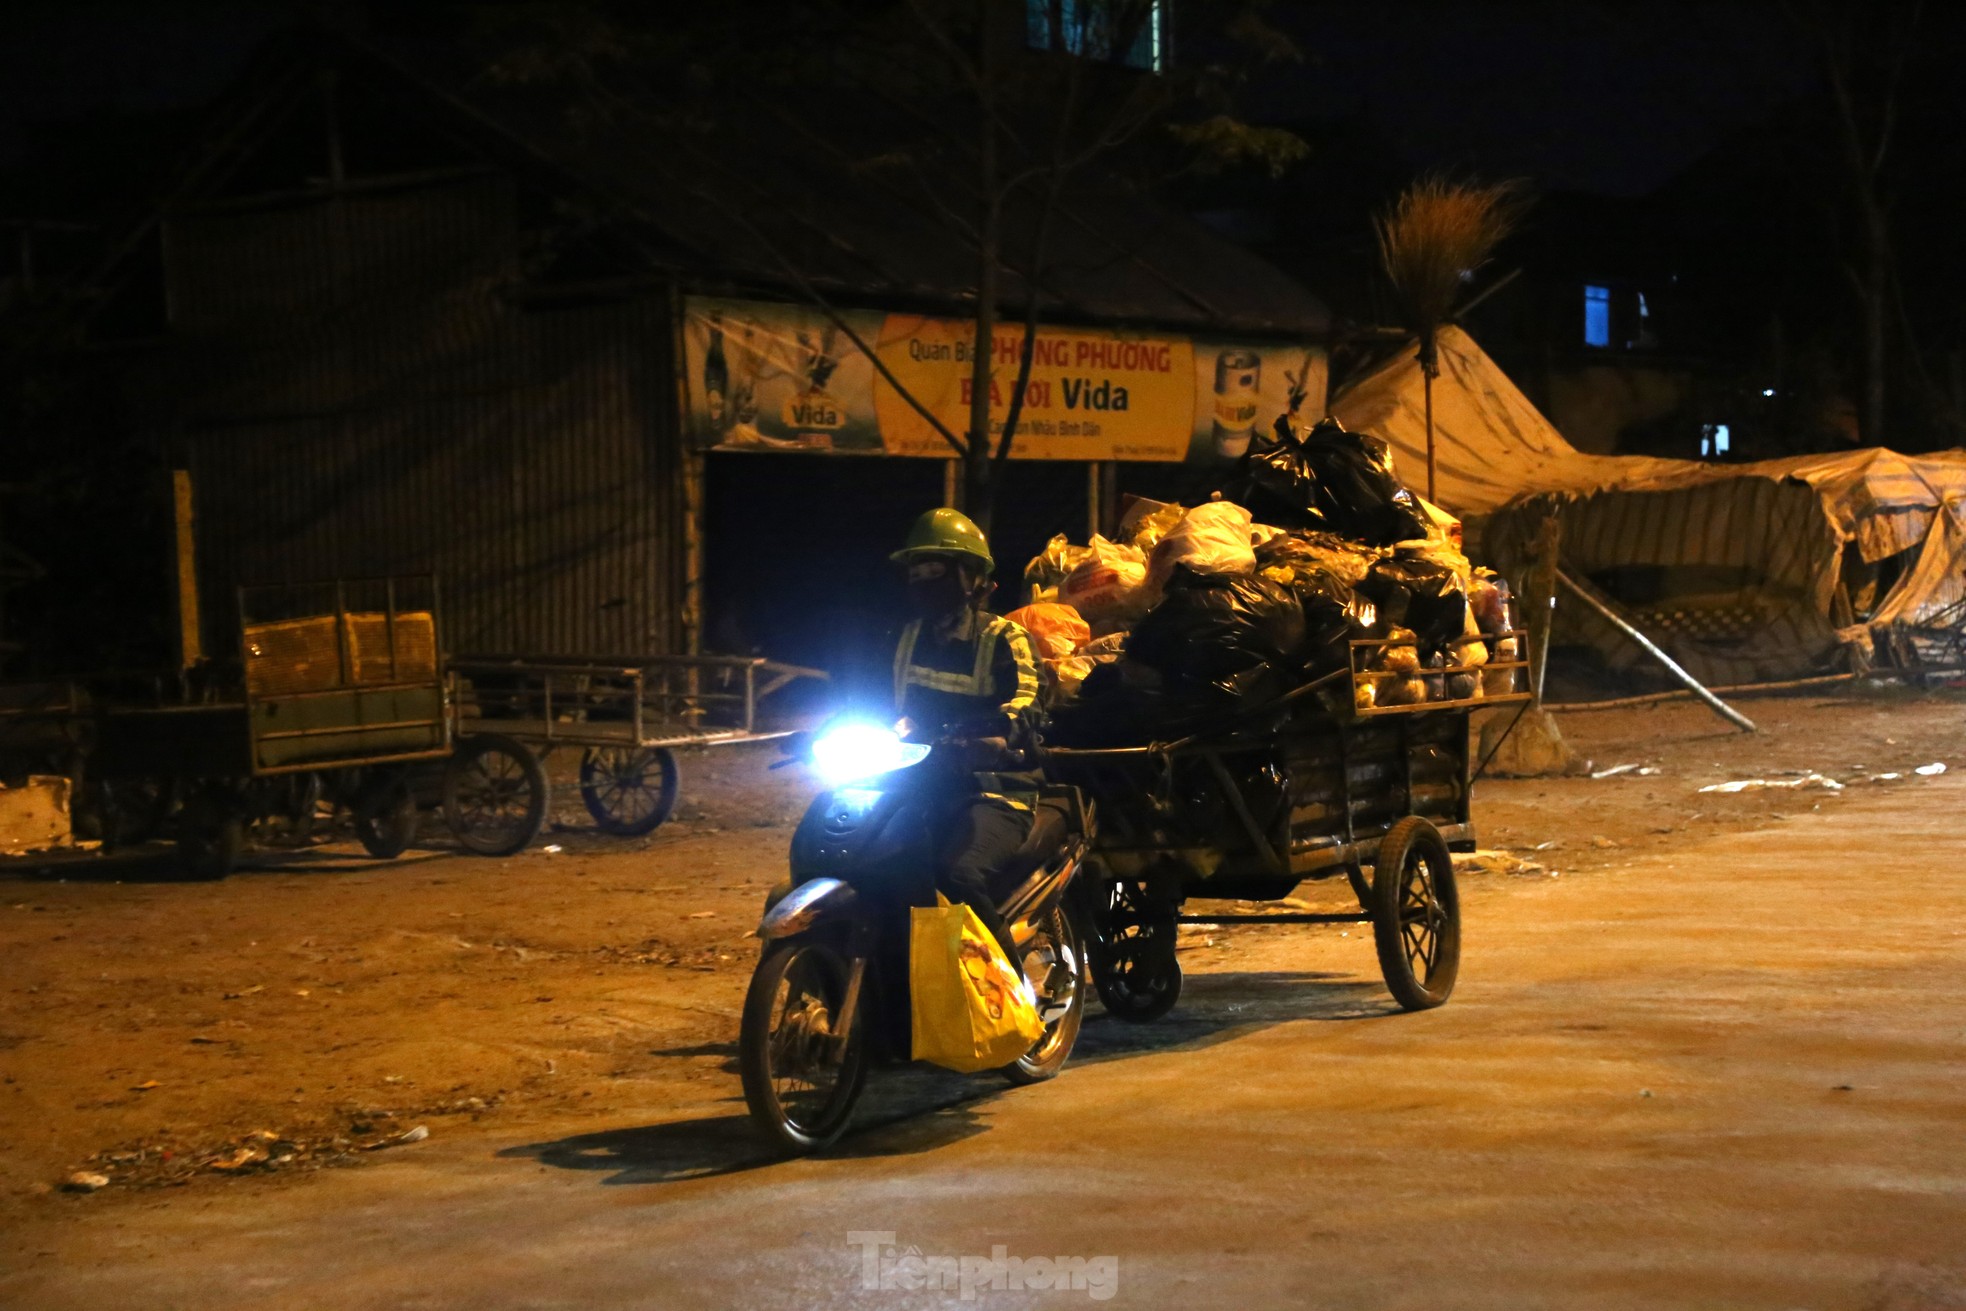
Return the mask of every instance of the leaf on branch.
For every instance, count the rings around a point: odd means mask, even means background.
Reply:
[[[1237,14],[1228,25],[1227,36],[1253,53],[1260,62],[1266,65],[1285,63],[1302,64],[1305,60],[1303,51],[1289,35],[1272,25],[1253,9],[1245,9]]]
[[[911,153],[904,151],[890,151],[853,161],[848,166],[849,173],[858,174],[866,174],[900,168],[914,167],[916,160]]]
[[[1253,165],[1263,168],[1271,178],[1280,177],[1288,168],[1310,156],[1310,145],[1303,138],[1285,129],[1250,125],[1224,113],[1196,123],[1170,125],[1168,130],[1175,140],[1197,152],[1197,170],[1206,173],[1219,173],[1235,167]]]

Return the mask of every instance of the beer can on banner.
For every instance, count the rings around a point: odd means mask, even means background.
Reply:
[[[1257,417],[1260,383],[1261,357],[1256,351],[1244,349],[1229,349],[1219,353],[1216,364],[1213,431],[1217,454],[1227,458],[1238,458],[1247,450]]]

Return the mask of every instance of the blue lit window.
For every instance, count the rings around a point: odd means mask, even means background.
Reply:
[[[1165,0],[1026,0],[1026,40],[1030,48],[1060,52],[1157,73],[1165,70],[1166,32]]]
[[[1731,446],[1731,433],[1729,424],[1707,424],[1702,427],[1700,453],[1703,458],[1717,458],[1729,454]]]
[[[1607,287],[1586,285],[1584,289],[1584,340],[1588,346],[1604,348],[1611,345],[1611,315],[1610,292]]]

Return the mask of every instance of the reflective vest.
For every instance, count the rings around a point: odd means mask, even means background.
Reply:
[[[1007,715],[1017,715],[1036,707],[1039,685],[1036,663],[1029,637],[1022,627],[1000,616],[978,613],[968,619],[972,652],[962,669],[945,669],[917,662],[922,626],[919,620],[909,623],[901,634],[894,659],[894,698],[898,713],[907,713],[910,688],[975,699],[979,710],[995,704]],[[995,684],[994,668],[999,641],[1005,643],[1012,653],[1016,672],[1016,685],[1006,700]]]

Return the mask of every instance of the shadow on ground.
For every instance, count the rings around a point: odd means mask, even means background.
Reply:
[[[1398,1013],[1380,985],[1324,972],[1218,972],[1190,978],[1178,1007],[1160,1021],[1132,1025],[1095,1011],[1086,1018],[1072,1061],[1073,1067],[1210,1046],[1258,1030],[1288,1023],[1367,1019]],[[586,1134],[507,1148],[500,1157],[533,1160],[555,1168],[606,1173],[608,1185],[669,1183],[749,1171],[779,1163],[783,1158],[766,1145],[745,1114],[730,1114]],[[855,1129],[825,1155],[834,1159],[879,1158],[931,1151],[986,1131],[982,1106],[1013,1089],[996,1074],[960,1075],[922,1065],[875,1067],[855,1115]],[[734,1044],[706,1044],[656,1053],[676,1057],[734,1054]]]

